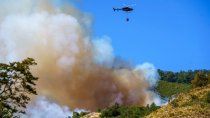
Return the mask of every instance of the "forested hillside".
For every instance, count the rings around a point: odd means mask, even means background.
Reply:
[[[159,69],[158,68],[158,72],[160,76],[160,79],[165,81],[172,82],[183,83],[190,84],[194,77],[196,73],[200,72],[206,74],[210,73],[210,70],[204,70],[206,69],[200,70],[192,70],[184,71],[176,72],[170,71],[166,71]]]

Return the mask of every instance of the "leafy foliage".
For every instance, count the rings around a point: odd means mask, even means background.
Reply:
[[[24,109],[30,100],[31,99],[27,96],[31,94],[32,94],[36,95],[35,82],[39,79],[36,77],[34,77],[30,71],[30,66],[35,65],[36,65],[35,61],[31,58],[27,58],[21,62],[15,62],[7,64],[4,64],[0,63],[0,117],[7,118],[8,116],[8,118],[14,115],[14,113],[24,113]]]
[[[171,97],[173,95],[178,94],[183,92],[187,92],[188,91],[192,88],[191,85],[187,84],[178,83],[163,81],[159,81],[156,88],[157,92],[163,97]]]
[[[100,117],[103,118],[138,118],[143,117],[158,109],[159,108],[161,107],[156,106],[154,103],[149,106],[149,105],[145,107],[133,106],[120,106],[120,105],[116,103],[116,104],[103,110],[101,110],[101,114]]]

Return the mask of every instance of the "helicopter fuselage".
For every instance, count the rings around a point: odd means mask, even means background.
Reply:
[[[134,11],[133,10],[133,8],[129,7],[123,7],[122,10],[126,12]]]

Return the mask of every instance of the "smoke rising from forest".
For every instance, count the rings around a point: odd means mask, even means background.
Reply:
[[[149,90],[149,88],[153,87],[158,79],[158,75],[153,65],[148,63],[134,67],[129,66],[125,66],[124,61],[116,61],[109,37],[105,36],[100,39],[93,40],[91,33],[91,17],[84,13],[69,5],[62,5],[58,6],[47,0],[3,0],[0,5],[1,9],[0,14],[0,62],[20,61],[28,57],[34,58],[38,64],[37,66],[33,68],[33,73],[40,78],[37,87],[39,95],[48,97],[56,101],[61,105],[65,105],[72,109],[78,108],[91,110],[95,110],[99,108],[104,108],[117,102],[126,105],[143,105],[150,104],[154,99],[154,95]]]

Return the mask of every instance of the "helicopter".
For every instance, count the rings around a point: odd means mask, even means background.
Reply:
[[[120,11],[121,10],[125,12],[130,12],[134,10],[134,9],[128,6],[121,8],[113,8],[114,11]]]
[[[135,9],[130,6],[124,6],[126,7],[118,8],[113,8],[114,11],[123,11],[127,13],[129,13],[133,11]],[[130,19],[128,18],[126,18],[127,23]]]

